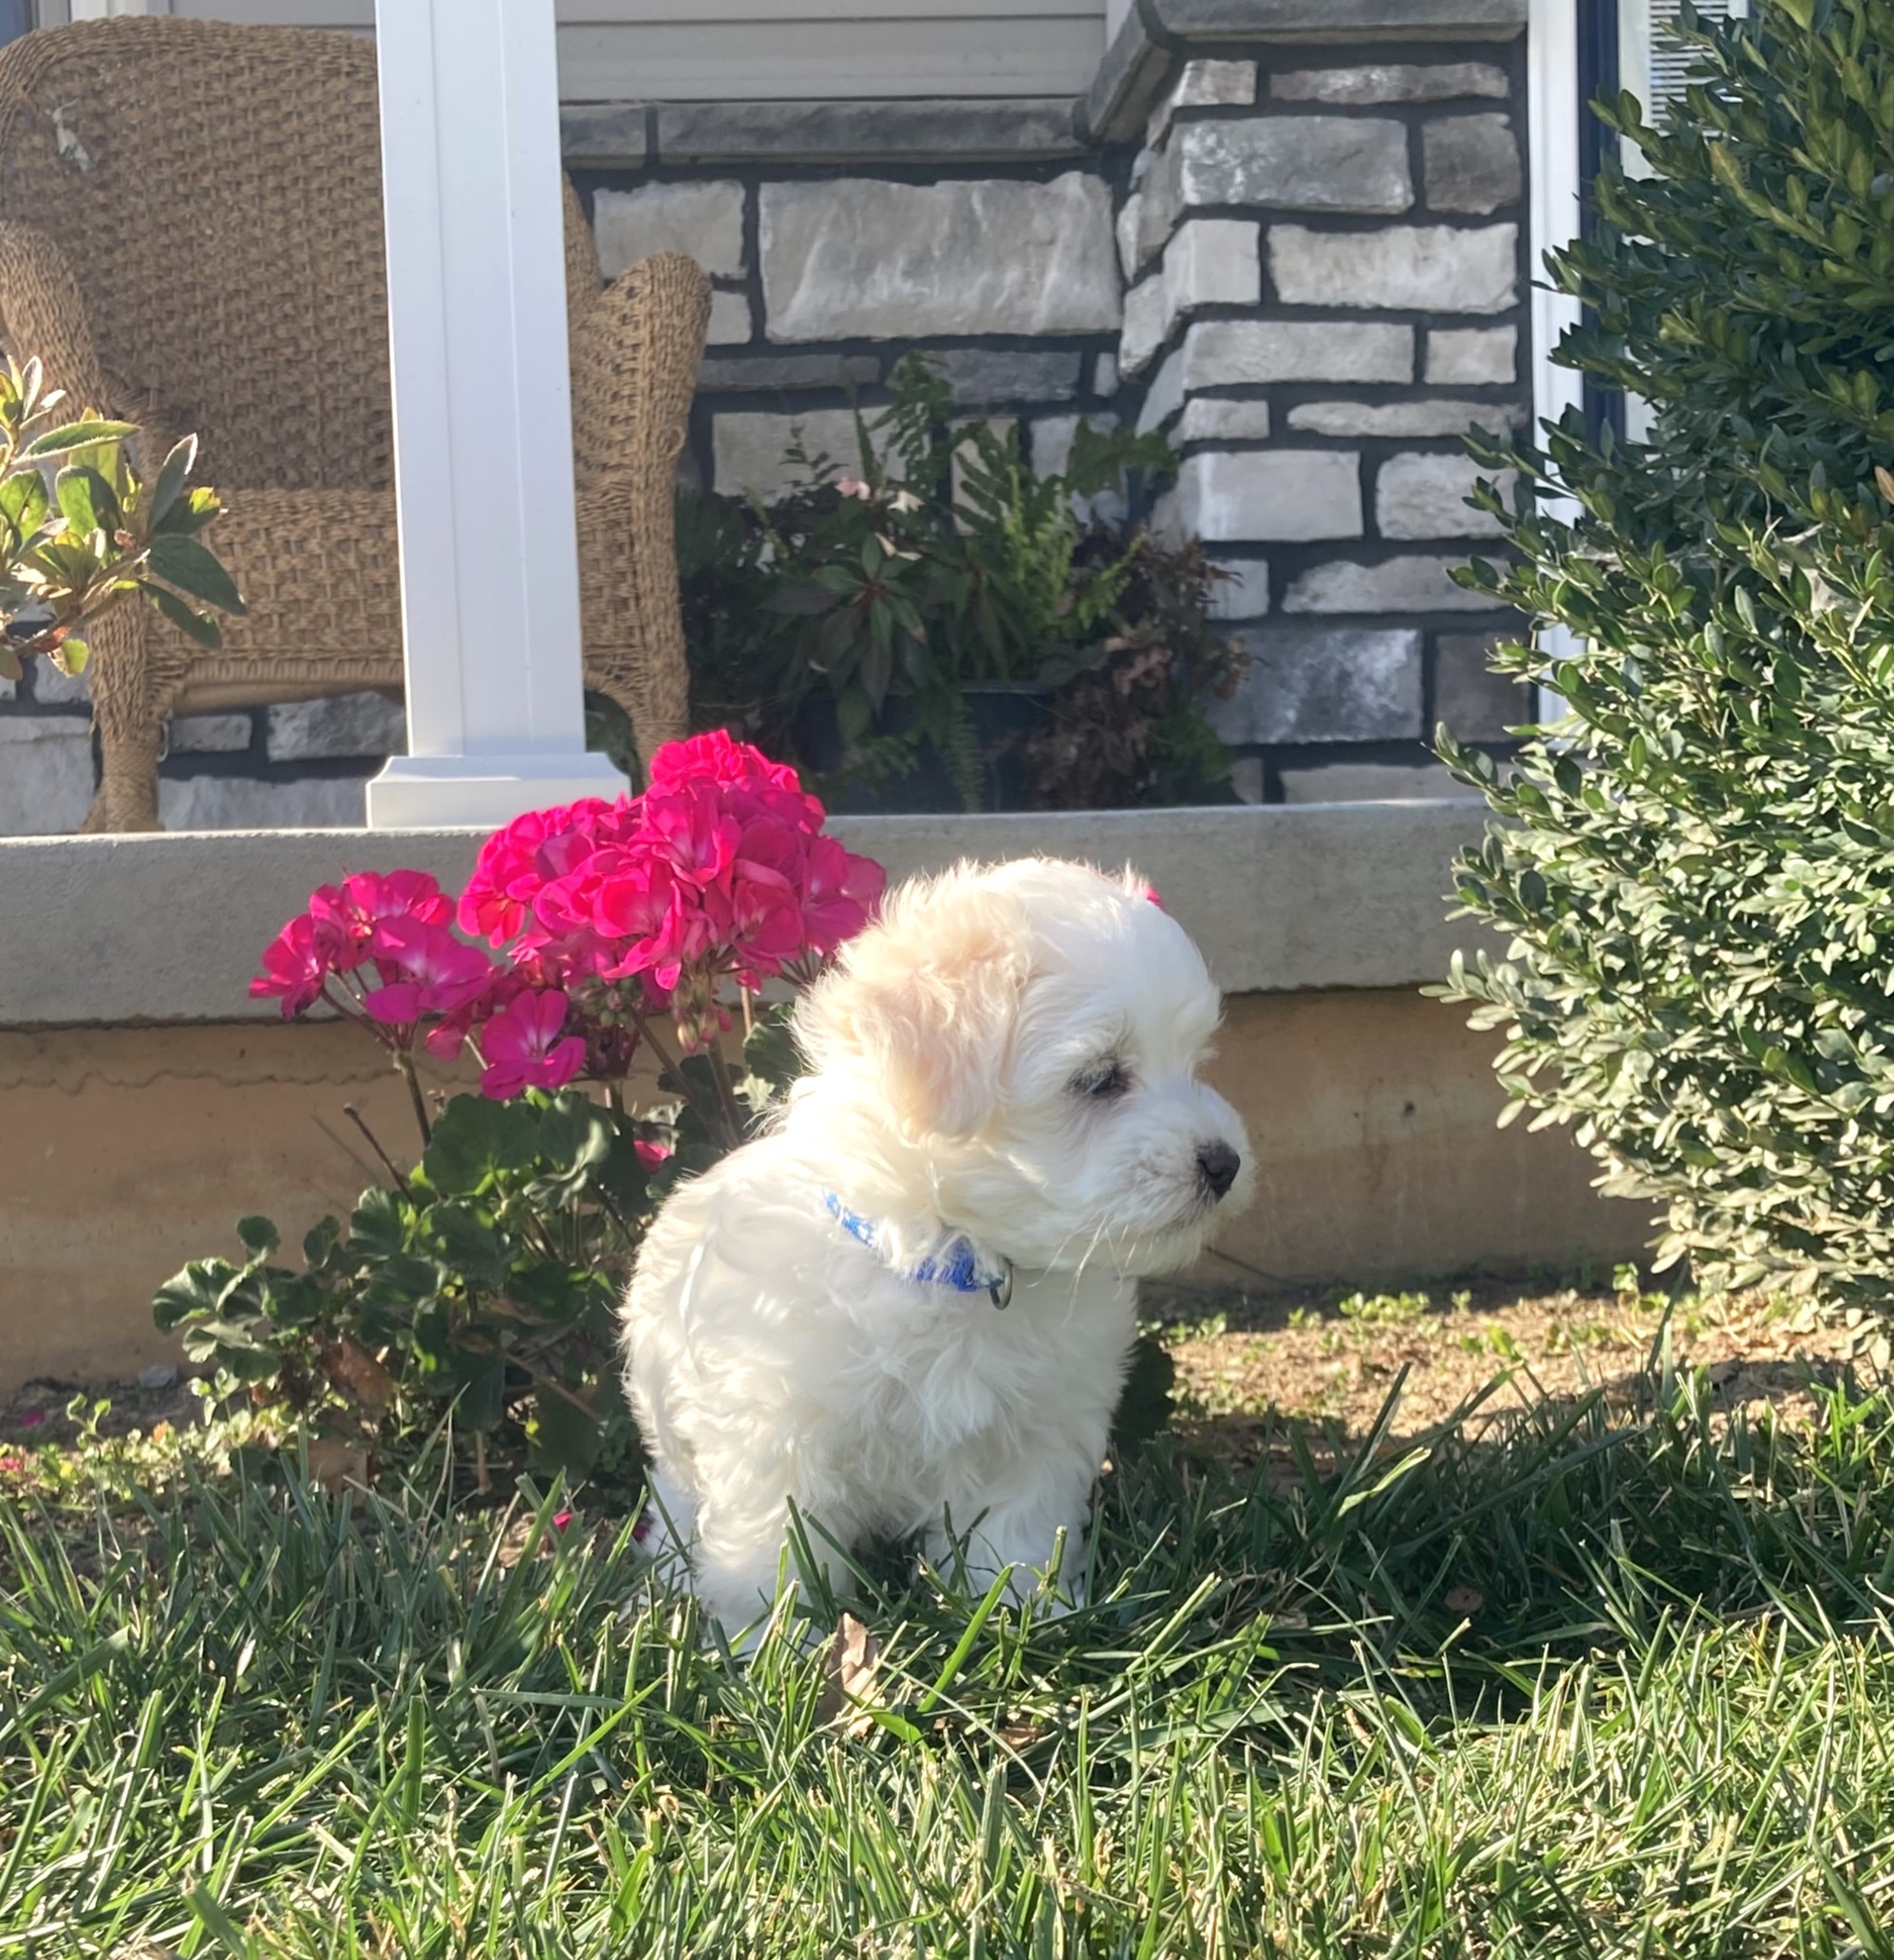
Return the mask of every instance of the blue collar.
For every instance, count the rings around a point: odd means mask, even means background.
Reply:
[[[985,1264],[971,1241],[962,1235],[952,1240],[940,1255],[926,1260],[902,1277],[918,1283],[941,1285],[962,1294],[987,1294],[996,1309],[1004,1309],[1011,1299],[1014,1269],[1003,1260],[997,1268]],[[852,1238],[879,1254],[874,1223],[847,1208],[836,1192],[824,1193],[824,1206]]]

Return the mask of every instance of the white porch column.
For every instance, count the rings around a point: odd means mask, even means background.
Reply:
[[[367,788],[368,825],[376,829],[498,824],[531,809],[627,787],[604,757],[585,752],[556,76],[553,0],[376,0],[409,756],[392,758]]]

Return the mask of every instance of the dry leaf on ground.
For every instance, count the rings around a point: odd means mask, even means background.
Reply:
[[[322,1366],[332,1384],[352,1397],[369,1415],[379,1414],[387,1408],[394,1394],[394,1380],[387,1368],[346,1335],[342,1339],[322,1349],[320,1358]]]
[[[371,1473],[370,1452],[366,1446],[338,1439],[316,1438],[307,1444],[307,1460],[310,1482],[333,1495],[338,1495],[346,1488],[364,1490],[370,1488]]]
[[[880,1643],[868,1628],[852,1615],[842,1615],[827,1652],[825,1686],[816,1712],[819,1724],[834,1723],[849,1708],[857,1708],[842,1731],[851,1739],[863,1739],[874,1726],[871,1717],[859,1711],[857,1705],[871,1696],[880,1653]]]

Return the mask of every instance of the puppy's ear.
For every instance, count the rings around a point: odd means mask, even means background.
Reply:
[[[992,1112],[1011,1028],[1030,966],[1029,938],[1023,907],[968,866],[929,881],[913,881],[891,896],[876,924],[844,947],[839,965],[806,994],[796,1014],[797,1036],[815,1070],[866,1075],[875,1083],[900,1128],[910,1134],[972,1135]]]

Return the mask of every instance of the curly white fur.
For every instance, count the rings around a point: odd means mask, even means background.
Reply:
[[[1065,1531],[1064,1591],[1080,1592],[1082,1529],[1134,1338],[1136,1278],[1188,1265],[1218,1218],[1248,1196],[1247,1145],[1234,1110],[1197,1078],[1219,1017],[1219,1000],[1197,949],[1139,882],[1057,860],[958,868],[902,887],[798,1006],[795,1027],[812,1068],[769,1130],[671,1196],[643,1245],[622,1316],[628,1391],[653,1461],[664,1543],[684,1556],[695,1590],[732,1633],[760,1618],[776,1595],[793,1502],[815,1549],[919,1532],[936,1559],[962,1537],[975,1586],[1012,1567],[1016,1591],[1031,1590]],[[959,1239],[1016,1274],[1010,1305],[907,1276]],[[874,1226],[872,1246],[851,1236],[827,1206],[828,1193]]]

